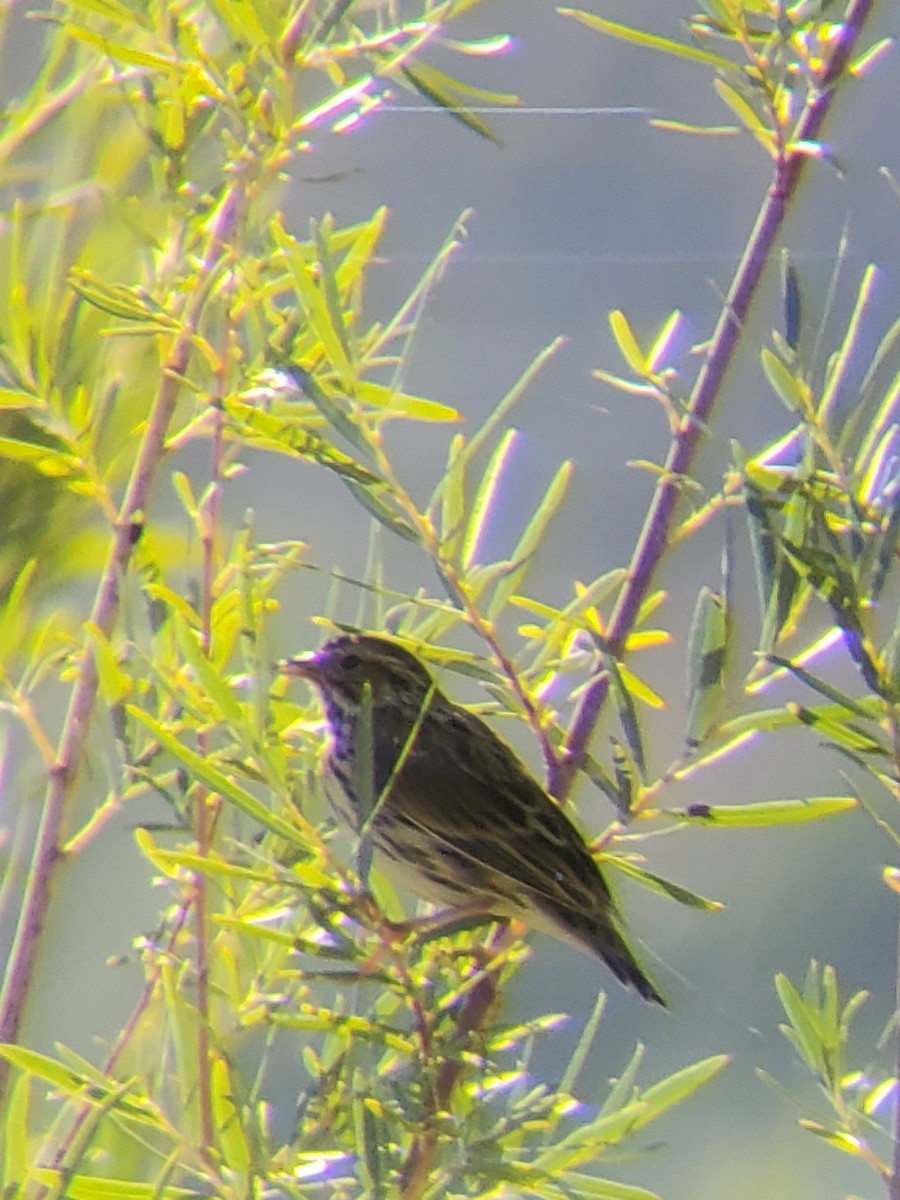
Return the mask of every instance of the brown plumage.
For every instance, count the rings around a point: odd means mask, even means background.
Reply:
[[[330,789],[340,814],[358,833],[366,815],[360,810],[375,807],[370,827],[373,844],[387,873],[426,900],[522,921],[540,930],[577,942],[601,959],[623,984],[634,987],[645,1000],[666,1004],[637,962],[620,931],[618,915],[607,883],[577,830],[511,750],[483,720],[444,697],[419,659],[392,641],[366,634],[336,637],[317,652],[285,663],[284,671],[309,680],[321,694],[331,735],[324,764],[335,785]],[[371,756],[362,764],[361,711],[371,723]]]

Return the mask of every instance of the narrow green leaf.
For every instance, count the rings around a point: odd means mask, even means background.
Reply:
[[[888,579],[891,568],[896,560],[898,548],[900,544],[900,498],[893,498],[890,513],[886,523],[882,525],[882,535],[877,545],[877,559],[870,589],[870,594],[873,601],[880,600],[883,588]]]
[[[885,391],[880,404],[871,423],[864,433],[859,447],[855,464],[856,473],[861,474],[865,463],[869,461],[873,448],[880,440],[888,428],[895,423],[897,414],[896,407],[897,397],[895,385],[889,385]],[[886,363],[893,362],[897,347],[900,342],[900,318],[897,318],[882,339],[871,358],[859,389],[860,395],[867,395]]]
[[[575,1090],[578,1079],[596,1039],[606,1005],[605,993],[599,992],[594,1003],[593,1009],[581,1032],[578,1042],[567,1064],[557,1090],[562,1094],[572,1094]],[[609,1112],[631,1098],[624,1089],[613,1104],[608,1101]],[[633,1061],[640,1057],[636,1049]],[[614,1086],[609,1096],[616,1090]]]
[[[377,521],[404,540],[418,545],[421,541],[419,533],[399,514],[391,509],[374,488],[364,486],[351,477],[344,477],[344,482],[355,498]]]
[[[57,1193],[65,1196],[66,1200],[196,1200],[196,1189],[167,1185],[160,1187],[158,1183],[148,1183],[90,1175],[81,1175],[44,1168],[34,1168],[33,1180],[49,1190],[62,1189]]]
[[[647,355],[647,368],[654,373],[658,372],[665,364],[671,344],[683,322],[683,313],[677,309],[671,312],[658,333],[656,338]]]
[[[343,360],[349,364],[352,357],[344,311],[342,307],[330,249],[330,235],[334,226],[330,216],[326,214],[320,222],[314,219],[311,223],[314,243],[317,249],[319,264],[318,283],[328,317],[330,328],[338,339],[341,347]]]
[[[342,293],[346,294],[362,275],[371,262],[374,249],[386,225],[389,210],[383,206],[376,210],[372,217],[357,227],[342,231],[351,234],[352,240],[336,270],[337,285]],[[339,240],[339,234],[334,237],[335,246]]]
[[[483,565],[471,565],[466,572],[465,581],[467,592],[473,600],[479,600],[483,594],[500,580],[505,578],[514,568],[512,563],[501,561]]]
[[[298,300],[315,335],[319,340],[326,359],[339,378],[345,391],[352,394],[355,381],[355,371],[350,361],[346,346],[343,313],[338,313],[338,328],[333,322],[322,286],[316,278],[313,265],[307,262],[298,248],[296,240],[283,229],[279,220],[273,220],[270,224],[270,232],[276,244],[283,254],[290,271]]]
[[[813,709],[791,702],[784,707],[801,724],[805,725],[840,746],[852,751],[875,755],[888,756],[889,752],[876,738],[839,717],[835,719],[822,708]]]
[[[632,696],[614,655],[610,654],[603,645],[599,649],[603,665],[610,678],[610,687],[616,706],[620,724],[630,752],[640,775],[643,779],[646,767],[646,760],[640,723]]]
[[[746,32],[744,24],[745,14],[743,10],[735,8],[728,0],[703,0],[702,5],[703,10],[712,18],[712,27],[719,32],[738,33],[742,35]],[[702,26],[706,28],[706,21]]]
[[[883,676],[887,694],[895,702],[900,696],[900,608],[898,608],[893,629],[881,652],[881,672]],[[4,644],[3,636],[0,632],[0,655]]]
[[[641,791],[642,781],[642,774],[628,746],[613,736],[611,742],[614,783],[614,801],[622,819],[626,822],[631,818],[633,807]]]
[[[104,703],[111,708],[116,706],[133,691],[134,685],[132,678],[120,665],[116,654],[109,640],[97,626],[91,622],[85,622],[85,629],[97,672],[100,694]]]
[[[135,840],[141,851],[157,870],[170,877],[176,877],[181,870],[188,870],[211,878],[240,880],[266,885],[272,885],[272,870],[254,869],[235,864],[211,854],[201,855],[183,851],[169,851],[156,844],[146,828],[135,830]],[[333,876],[311,862],[294,862],[291,867],[292,875],[310,887],[327,888],[333,884]]]
[[[774,654],[767,654],[765,657],[767,662],[788,672],[835,704],[864,719],[874,719],[875,714],[853,698],[801,666],[784,657]]]
[[[290,369],[292,374],[305,394],[328,422],[353,446],[365,454],[369,453],[370,449],[366,430],[354,414],[343,411],[348,403],[347,397],[333,396],[321,386],[311,373],[293,364]]]
[[[137,20],[139,24],[144,24],[140,19],[140,15],[118,0],[77,0],[71,7],[77,11],[93,13],[121,27],[126,28],[132,27]]]
[[[228,684],[207,656],[203,653],[194,628],[174,611],[171,616],[175,624],[176,638],[181,655],[191,667],[202,690],[215,705],[221,719],[228,723],[238,734],[246,725],[246,718],[242,708]]]
[[[642,1092],[641,1096],[644,1106],[644,1111],[639,1121],[639,1127],[646,1125],[669,1109],[681,1103],[701,1087],[712,1081],[731,1061],[730,1055],[720,1054],[711,1056],[679,1070],[658,1083],[651,1086]]]
[[[897,1088],[897,1082],[893,1077],[889,1077],[874,1086],[867,1094],[863,1106],[863,1112],[868,1116],[875,1116],[884,1105],[890,1102]]]
[[[728,623],[724,596],[705,586],[699,592],[689,637],[688,654],[688,711],[687,744],[696,747],[703,741],[719,711],[723,694],[723,679],[726,662]]]
[[[0,457],[15,461],[28,462],[38,462],[46,458],[51,452],[49,446],[24,441],[19,439],[7,437],[0,437]]]
[[[786,249],[782,255],[781,263],[782,269],[782,306],[785,342],[793,350],[797,350],[802,330],[802,298],[798,271],[791,258],[789,253]]]
[[[822,1139],[835,1148],[856,1157],[862,1157],[864,1152],[861,1139],[845,1130],[829,1128],[807,1118],[800,1118],[797,1123],[800,1127]]]
[[[76,1095],[82,1092],[88,1082],[84,1076],[72,1071],[57,1060],[22,1046],[10,1044],[0,1044],[0,1056],[12,1065],[34,1077],[41,1079],[68,1094]]]
[[[41,407],[41,402],[37,396],[22,390],[10,387],[0,387],[0,409],[8,410]]]
[[[784,636],[786,631],[791,628],[797,612],[809,595],[795,564],[787,555],[779,552],[773,589],[767,598],[768,603],[765,608],[759,641],[761,652],[767,652]]]
[[[9,1083],[9,1096],[4,1124],[5,1135],[0,1153],[0,1179],[7,1195],[24,1197],[26,1193],[25,1185],[31,1164],[29,1127],[30,1123],[31,1079],[26,1072]]]
[[[744,504],[756,573],[761,613],[765,613],[775,584],[778,559],[777,544],[770,514],[770,502],[764,491],[749,478],[745,477],[743,485]]]
[[[719,912],[726,906],[721,902],[703,896],[646,870],[630,860],[616,855],[601,855],[601,861],[630,878],[654,891],[667,896],[685,906],[709,912]]]
[[[644,1059],[646,1047],[641,1043],[637,1043],[631,1058],[625,1068],[620,1073],[618,1078],[611,1080],[609,1091],[600,1110],[601,1115],[618,1108],[632,1101],[638,1095],[637,1082],[637,1076]]]
[[[499,145],[501,141],[492,128],[468,107],[456,81],[434,67],[419,62],[414,65],[407,65],[401,68],[402,75],[422,96],[446,111],[466,127],[483,137]]]
[[[196,524],[199,517],[199,507],[194,495],[192,485],[188,476],[180,471],[174,471],[171,476],[172,486],[186,513],[192,522]]]
[[[172,318],[144,292],[138,288],[109,283],[86,270],[73,270],[69,277],[70,284],[77,294],[94,307],[110,315],[129,320],[148,321],[157,327],[176,328],[178,323]]]
[[[237,1085],[231,1078],[229,1065],[221,1054],[215,1054],[212,1060],[212,1069],[210,1075],[210,1096],[218,1141],[225,1167],[241,1176],[250,1168],[252,1160],[251,1151],[244,1133],[244,1115],[236,1106]],[[248,1120],[248,1129],[253,1127]]]
[[[177,60],[158,54],[140,50],[126,43],[114,41],[103,34],[77,25],[73,22],[66,21],[64,27],[66,34],[76,40],[89,45],[102,55],[108,57],[118,64],[171,76],[177,76],[183,69]]]
[[[845,813],[859,806],[857,799],[851,796],[834,796],[776,800],[751,804],[712,806],[704,804],[691,805],[684,809],[666,810],[662,815],[674,821],[724,828],[745,827],[759,827],[801,824]]]
[[[631,697],[642,702],[652,708],[662,710],[666,707],[665,700],[628,666],[620,661],[619,672],[623,683]],[[628,637],[626,643],[627,652],[642,648],[644,644],[649,645],[667,644],[673,639],[663,631],[642,631]]]
[[[362,380],[357,382],[355,389],[355,396],[358,401],[389,411],[391,416],[401,417],[430,422],[457,422],[461,420],[460,413],[453,407],[421,397],[415,396],[375,382]]]
[[[613,779],[593,756],[587,755],[582,768],[584,772],[591,781],[610,801],[623,817],[629,817],[634,796],[630,788],[623,791],[617,769],[617,779]]]
[[[565,1171],[560,1178],[561,1188],[553,1193],[553,1200],[660,1200],[659,1195],[641,1187],[625,1184],[575,1171]]]
[[[825,385],[817,416],[827,430],[839,396],[843,394],[846,375],[851,363],[857,361],[856,345],[865,311],[870,302],[878,271],[874,265],[870,264],[863,273],[853,310],[839,351],[829,362]]]
[[[790,1028],[794,1035],[793,1042],[811,1070],[821,1078],[825,1077],[823,1046],[816,1016],[787,977],[779,973],[775,978],[775,985],[778,996],[790,1024]]]
[[[557,338],[539,352],[520,377],[499,402],[480,428],[469,439],[465,454],[467,463],[475,456],[504,423],[512,410],[528,390],[540,372],[550,359],[557,354],[566,341],[562,338]]]
[[[363,485],[375,485],[381,482],[374,473],[321,437],[305,428],[303,420],[274,414],[258,407],[229,398],[223,405],[225,411],[243,437],[261,449],[314,461],[346,479],[352,479]]]
[[[514,568],[498,586],[488,606],[487,613],[489,619],[493,621],[506,605],[510,596],[519,591],[521,583],[530,566],[531,559],[541,542],[547,526],[561,504],[574,468],[571,462],[566,461],[561,464],[549,486],[540,504],[528,524],[511,556]]]
[[[171,754],[185,765],[195,778],[203,782],[212,790],[233,803],[254,821],[291,844],[306,850],[310,849],[310,840],[303,828],[291,824],[270,810],[255,797],[214,766],[208,758],[191,750],[159,722],[137,706],[127,706],[129,714],[148,728],[154,736]]]
[[[649,122],[653,128],[679,133],[701,136],[718,137],[733,136],[741,132],[740,127],[733,125],[710,125],[659,118],[655,118]]]
[[[24,642],[28,625],[29,605],[27,598],[28,589],[37,569],[38,563],[34,558],[24,564],[10,588],[5,602],[0,613],[0,668],[5,667],[8,659],[21,653],[24,648]]]
[[[859,494],[865,503],[876,506],[883,504],[885,485],[896,478],[898,450],[900,446],[900,425],[893,421],[881,433],[880,437],[872,440],[868,455],[858,454],[853,468],[859,479]]]
[[[463,536],[466,519],[466,477],[464,453],[465,439],[462,434],[457,434],[450,442],[447,459],[447,466],[437,490],[441,497],[441,516],[440,521],[442,554],[447,561],[456,561],[457,549]]]
[[[833,966],[827,964],[822,968],[821,983],[822,994],[821,1013],[821,1018],[827,1041],[832,1047],[837,1048],[840,1036],[839,1023],[839,1000],[836,973]]]
[[[660,36],[650,34],[597,16],[591,13],[569,8],[562,7],[557,10],[562,16],[571,17],[597,31],[638,46],[698,63],[731,73],[735,71],[735,65],[730,60],[698,48],[682,44]]]
[[[641,397],[659,398],[661,394],[658,385],[653,382],[638,382],[631,378],[625,378],[610,372],[600,369],[594,369],[591,373],[593,377],[625,394]],[[664,473],[662,467],[647,460],[637,459],[631,461],[646,472],[660,475]]]
[[[640,347],[626,316],[621,310],[612,310],[609,315],[609,325],[619,350],[628,365],[634,373],[640,376],[647,376],[648,370],[647,359]]]
[[[807,416],[811,414],[812,403],[808,386],[801,380],[768,348],[763,348],[760,355],[764,372],[772,388],[785,405],[789,412]]]
[[[639,1125],[644,1109],[643,1102],[638,1099],[613,1112],[581,1125],[538,1155],[534,1165],[539,1171],[552,1175],[557,1174],[569,1167],[588,1163],[596,1159],[598,1148],[614,1146],[627,1138]]]
[[[503,436],[491,456],[484,472],[472,504],[461,551],[461,558],[464,567],[470,567],[475,560],[492,506],[500,485],[501,479],[518,436],[516,430],[510,429]]]
[[[353,1106],[357,1135],[356,1144],[363,1147],[362,1163],[364,1166],[363,1181],[366,1196],[376,1200],[382,1200],[386,1196],[381,1159],[381,1147],[386,1143],[385,1132],[366,1099],[356,1099]],[[361,1078],[357,1087],[361,1096],[365,1087]]]
[[[771,154],[775,144],[773,132],[765,127],[759,115],[752,106],[740,93],[736,88],[727,83],[722,79],[715,79],[714,86],[716,91],[720,98],[735,115],[745,130],[753,135],[756,140]]]

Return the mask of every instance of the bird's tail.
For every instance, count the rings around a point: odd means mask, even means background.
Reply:
[[[591,938],[584,939],[587,948],[603,961],[612,972],[623,984],[634,988],[643,999],[666,1008],[668,1003],[640,966],[630,948],[618,930],[612,924],[593,929]]]

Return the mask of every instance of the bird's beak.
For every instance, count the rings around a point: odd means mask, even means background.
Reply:
[[[318,654],[310,653],[293,659],[283,660],[279,665],[279,673],[307,679],[313,681],[321,677],[321,665]]]

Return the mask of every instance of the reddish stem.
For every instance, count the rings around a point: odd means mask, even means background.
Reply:
[[[789,150],[776,161],[775,177],[730,288],[712,339],[710,353],[699,373],[686,412],[677,428],[632,558],[626,582],[610,620],[608,636],[609,652],[621,657],[640,608],[648,594],[670,538],[681,479],[688,476],[738,342],[763,273],[785,219],[789,203],[801,182],[809,155]],[[843,26],[818,91],[799,120],[792,142],[816,143],[835,94],[835,84],[843,75],[875,0],[851,0]],[[600,673],[585,690],[563,746],[548,778],[548,790],[561,802],[569,794],[608,695],[608,676]]]

